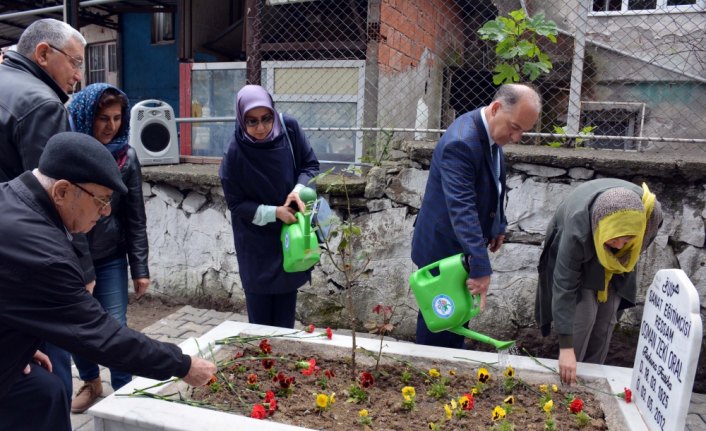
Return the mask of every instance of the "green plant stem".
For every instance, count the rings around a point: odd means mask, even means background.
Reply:
[[[543,363],[531,354],[523,347],[523,352],[529,357],[536,363],[546,369],[559,376],[559,372]],[[615,396],[615,394],[598,389],[584,383],[577,376],[576,380],[578,385],[595,392],[601,393],[606,395]],[[562,381],[561,383],[563,386],[564,384]]]

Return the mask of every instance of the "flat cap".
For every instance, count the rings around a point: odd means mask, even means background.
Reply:
[[[74,132],[62,132],[51,137],[48,141],[39,160],[39,171],[45,175],[58,180],[62,179],[77,183],[93,183],[107,187],[116,192],[127,193],[127,188],[123,182],[117,163],[108,149],[96,139],[88,135]]]

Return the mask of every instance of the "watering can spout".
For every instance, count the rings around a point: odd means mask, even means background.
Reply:
[[[508,349],[512,347],[515,343],[515,341],[500,341],[486,335],[475,332],[462,326],[461,327],[451,328],[450,327],[449,331],[454,333],[483,343],[492,345],[494,347],[499,351]]]

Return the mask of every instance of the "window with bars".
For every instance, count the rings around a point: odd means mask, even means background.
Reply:
[[[109,42],[107,43],[95,44],[89,45],[87,50],[88,66],[86,81],[89,84],[100,82],[106,82],[115,85],[117,84],[117,46],[116,42]]]
[[[593,0],[592,12],[615,12],[638,11],[673,11],[677,12],[686,10],[703,9],[706,4],[705,0]]]

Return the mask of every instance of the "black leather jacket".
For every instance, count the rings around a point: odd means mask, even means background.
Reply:
[[[70,130],[68,114],[63,104],[68,101],[68,97],[55,80],[33,61],[16,52],[10,51],[5,53],[4,61],[0,66],[0,182],[8,181],[17,177],[25,171],[37,168],[40,156],[49,138],[58,133]],[[95,280],[95,272],[88,251],[87,241],[84,234],[75,234],[74,243],[82,265],[86,282]]]
[[[122,178],[128,189],[128,193],[124,195],[114,192],[111,203],[112,210],[109,216],[101,218],[88,235],[92,259],[95,264],[122,256],[127,253],[132,279],[143,278],[149,278],[148,259],[148,240],[146,230],[146,217],[143,198],[141,169],[135,150],[130,147],[127,154],[127,159],[121,170]]]
[[[60,87],[44,70],[31,60],[16,52],[6,52],[5,60],[0,66],[0,183],[18,177],[23,172],[37,167],[39,158],[49,138],[55,134],[69,130],[68,114],[64,106],[68,99],[67,95]]]

